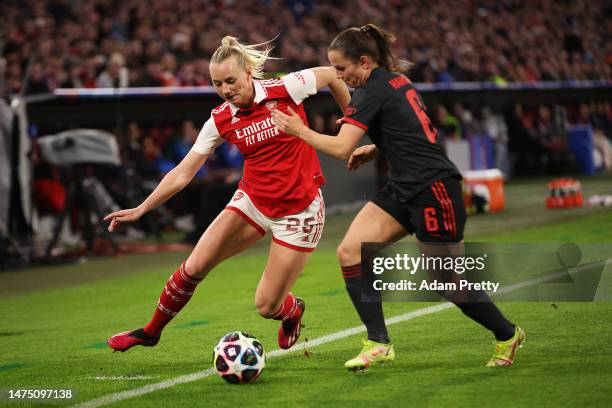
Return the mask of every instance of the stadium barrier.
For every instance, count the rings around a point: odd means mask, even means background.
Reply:
[[[56,89],[53,94],[26,97],[29,119],[46,133],[56,133],[71,127],[109,128],[128,120],[134,120],[145,126],[178,123],[187,118],[202,122],[208,118],[211,109],[221,102],[212,86],[197,87],[133,88],[73,89]],[[440,104],[451,105],[456,102],[461,102],[470,106],[488,106],[499,112],[504,112],[518,102],[526,106],[541,104],[574,104],[582,101],[599,100],[608,100],[612,87],[612,81],[561,81],[555,82],[525,83],[510,83],[504,86],[490,83],[415,84],[428,108]],[[305,106],[308,111],[320,113],[335,111],[335,103],[326,90],[305,100]]]
[[[58,89],[51,95],[39,95],[26,98],[29,126],[39,135],[54,133],[73,128],[122,129],[129,121],[135,121],[145,127],[175,125],[186,119],[192,119],[197,126],[207,120],[211,110],[221,102],[212,86],[198,87],[132,88],[74,89]],[[516,102],[526,106],[542,104],[575,104],[582,101],[608,100],[612,86],[612,81],[560,81],[554,82],[496,84],[492,83],[459,83],[415,84],[430,110],[437,104],[453,105],[456,101],[472,107],[487,105],[497,112],[508,112]],[[377,188],[377,176],[374,164],[370,164],[359,172],[349,175],[343,162],[320,155],[328,183],[324,190],[328,205],[339,205],[367,199]],[[478,155],[465,156],[475,147],[458,146],[449,148],[449,154],[462,170],[488,168],[491,160],[486,140],[476,139],[470,143],[480,149]],[[327,115],[340,113],[327,90],[306,99],[305,107],[309,115],[316,114]]]

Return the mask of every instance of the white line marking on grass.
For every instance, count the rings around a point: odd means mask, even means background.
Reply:
[[[213,368],[177,377],[160,382],[143,386],[133,389],[106,395],[100,398],[84,402],[73,407],[77,408],[95,408],[153,392],[175,386],[181,384],[192,382],[216,374]],[[441,304],[420,309],[401,315],[386,319],[387,326],[393,324],[413,319],[422,316],[437,312],[454,307],[449,303]],[[367,331],[363,325],[361,326],[351,328],[327,335],[308,341],[308,347],[314,347]],[[288,350],[277,349],[267,353],[267,358],[274,358],[279,357],[302,350],[301,348],[295,348]]]
[[[101,380],[114,380],[112,381],[121,380],[147,380],[159,378],[159,376],[143,375],[138,375],[134,376],[102,376],[90,377],[90,379]]]
[[[73,406],[75,408],[95,408],[171,387],[178,385],[195,381],[216,374],[213,368],[177,377],[160,382],[132,389],[111,394]],[[390,325],[410,320],[419,317],[439,312],[454,307],[453,303],[443,303],[420,309],[404,314],[389,318],[385,320],[386,324]],[[364,326],[360,326],[351,328],[327,335],[308,341],[308,347],[314,347],[367,331]],[[566,272],[560,272],[529,280],[512,285],[498,291],[498,293],[505,293],[528,287],[555,279],[566,274]],[[289,350],[278,349],[267,353],[267,358],[279,357],[302,350],[301,348],[294,348]]]

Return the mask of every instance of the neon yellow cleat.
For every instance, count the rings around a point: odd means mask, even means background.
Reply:
[[[504,341],[496,341],[496,347],[493,355],[486,365],[487,367],[506,366],[512,365],[518,348],[522,347],[526,337],[524,330],[517,326],[516,327],[514,336],[508,340]]]
[[[381,364],[393,362],[395,357],[394,346],[391,344],[380,343],[369,340],[364,340],[363,342],[364,346],[358,355],[352,359],[348,360],[345,364],[345,367],[351,371],[366,370],[373,364]]]

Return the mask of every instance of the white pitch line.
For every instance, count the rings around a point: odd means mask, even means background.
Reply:
[[[134,376],[102,376],[90,377],[90,379],[101,380],[109,380],[113,381],[124,380],[149,380],[159,378],[159,376],[143,375],[138,375]]]
[[[213,368],[177,377],[167,380],[133,389],[110,394],[97,399],[86,401],[80,404],[73,406],[73,408],[95,408],[153,392],[175,386],[180,384],[192,382],[216,374]],[[386,324],[390,325],[410,320],[419,317],[439,312],[454,307],[453,303],[441,303],[390,318],[385,320]],[[308,347],[314,347],[367,331],[364,326],[360,326],[351,328],[327,335],[308,341]],[[565,272],[550,274],[540,278],[532,279],[512,285],[498,291],[500,293],[505,293],[531,286],[555,279],[565,274]],[[267,358],[280,357],[297,351],[301,351],[301,347],[288,350],[277,349],[267,353]],[[610,259],[604,264],[606,265],[612,261]]]

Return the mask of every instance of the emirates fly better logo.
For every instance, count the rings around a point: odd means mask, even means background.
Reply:
[[[244,139],[246,146],[249,146],[269,139],[279,135],[279,129],[274,124],[270,115],[266,119],[259,121],[253,122],[249,125],[240,129],[234,129],[235,135],[238,140]]]

